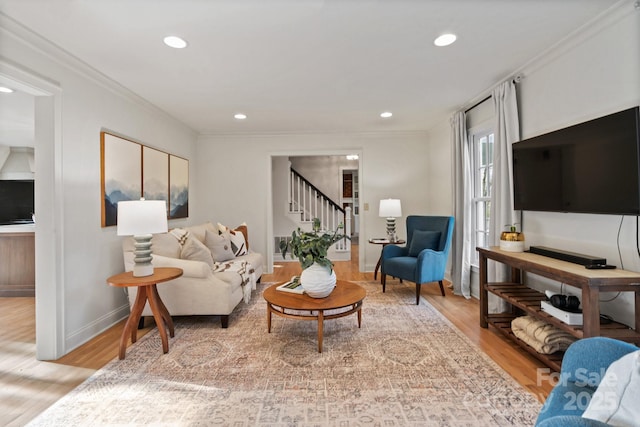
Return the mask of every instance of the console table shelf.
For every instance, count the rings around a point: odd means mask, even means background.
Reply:
[[[640,273],[621,270],[587,270],[583,266],[529,253],[513,253],[494,248],[477,248],[480,256],[480,326],[486,328],[490,324],[554,370],[559,370],[563,356],[562,352],[546,355],[538,353],[512,333],[511,322],[514,318],[526,314],[543,320],[579,338],[594,336],[607,336],[640,345]],[[523,271],[540,275],[581,289],[584,325],[569,325],[543,311],[539,302],[547,300],[544,294],[521,283],[521,275]],[[635,330],[621,323],[600,324],[599,292],[635,292]],[[487,263],[489,259],[511,266],[511,277],[508,282],[492,283],[487,282]],[[492,293],[509,303],[512,308],[510,313],[488,314],[488,293]]]

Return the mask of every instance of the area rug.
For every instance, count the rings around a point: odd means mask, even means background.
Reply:
[[[175,317],[175,337],[169,340],[169,352],[163,355],[157,330],[152,331],[128,349],[125,360],[113,360],[78,387],[32,421],[31,426],[141,426],[285,426],[300,427],[323,426],[522,426],[533,425],[541,404],[495,364],[425,300],[415,306],[414,285],[394,283],[384,295],[376,282],[363,282],[368,294],[363,304],[362,328],[358,328],[356,315],[325,321],[323,353],[317,351],[317,326],[315,322],[273,317],[272,332],[268,335],[266,324],[266,304],[261,295],[266,284],[259,285],[249,304],[241,303],[231,316],[228,329],[221,329],[218,317]]]

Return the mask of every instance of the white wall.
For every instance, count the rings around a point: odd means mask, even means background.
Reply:
[[[42,81],[56,88],[53,119],[49,123],[54,130],[36,140],[37,156],[36,163],[36,206],[37,210],[36,239],[40,244],[38,264],[54,262],[55,267],[37,268],[36,295],[38,315],[54,316],[48,307],[59,307],[63,319],[38,318],[37,328],[48,323],[59,325],[59,341],[55,349],[39,352],[39,357],[54,358],[66,353],[109,327],[128,314],[128,303],[122,290],[106,285],[106,278],[123,270],[121,240],[114,227],[101,228],[100,171],[100,130],[109,130],[150,146],[190,159],[195,159],[196,135],[190,129],[61,52],[45,41],[5,20],[1,20],[0,27],[2,42],[2,74],[10,78],[33,76],[32,82]],[[191,191],[192,209],[197,209],[197,192]],[[191,161],[191,174],[195,173],[196,163]],[[46,118],[36,116],[36,126]],[[46,301],[39,299],[39,294],[50,296]],[[39,144],[50,144],[41,150]]]
[[[520,121],[522,137],[527,138],[635,106],[640,104],[640,15],[631,2],[625,2],[618,8],[560,43],[554,48],[517,71],[525,76],[518,85]],[[594,215],[563,213],[524,212],[523,227],[528,245],[542,245],[570,251],[605,257],[610,264],[622,265],[618,252],[618,234],[624,269],[640,272],[640,260],[637,254],[635,238],[636,233],[635,218],[610,215]],[[604,302],[601,306],[603,312],[626,324],[633,325],[633,297],[624,293],[612,302]],[[428,134],[433,147],[451,143],[448,123],[443,124]],[[561,285],[531,276],[527,278],[529,284],[541,290],[548,289],[559,291]],[[429,161],[428,168],[438,168],[444,156]],[[430,193],[434,204],[437,192],[434,188]],[[477,294],[477,275],[472,277]],[[601,301],[616,296],[604,294]],[[484,121],[486,114],[481,113],[478,121]]]
[[[626,2],[623,6],[523,70],[525,76],[520,85],[520,108],[522,137],[526,138],[632,107],[640,104],[640,13],[633,8],[632,2]],[[636,251],[636,221],[634,217],[561,213],[524,212],[523,228],[529,245],[542,245],[606,258],[608,262],[632,271],[640,271],[640,260]],[[634,325],[632,295],[623,294],[613,302],[600,305],[603,312],[628,325]],[[532,277],[529,281],[542,290],[552,286],[547,283],[538,282]],[[618,234],[621,225],[619,243],[622,261],[618,254]],[[616,295],[603,294],[601,300],[608,299]],[[552,290],[560,290],[557,283]]]
[[[246,221],[249,225],[250,238],[252,248],[267,254],[267,238],[271,236],[271,156],[337,155],[356,153],[360,154],[360,182],[361,222],[361,241],[385,235],[385,219],[377,217],[379,199],[392,197],[402,199],[403,215],[431,213],[429,190],[429,177],[428,164],[429,146],[426,133],[413,133],[345,134],[313,134],[201,136],[198,141],[198,172],[195,182],[207,186],[206,190],[201,187],[197,219],[218,221],[231,225]],[[379,255],[380,246],[360,244],[361,265],[368,271],[373,271]],[[400,237],[406,235],[404,217],[396,221]],[[268,272],[272,270],[272,265],[267,265]],[[370,209],[365,209],[365,202]]]

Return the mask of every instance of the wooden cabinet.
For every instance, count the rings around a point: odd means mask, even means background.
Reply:
[[[0,233],[0,297],[17,296],[35,296],[35,245],[34,232],[10,232],[8,233]]]
[[[520,345],[526,350],[552,368],[559,371],[564,353],[557,353],[549,355],[540,354],[512,334],[511,322],[514,318],[525,314],[541,319],[579,338],[598,336],[607,336],[640,345],[640,273],[618,269],[610,270],[589,270],[580,265],[526,252],[520,253],[509,252],[494,248],[477,248],[480,259],[480,326],[486,328],[490,324]],[[583,315],[583,325],[571,326],[542,311],[540,302],[547,299],[545,295],[522,284],[522,272],[528,272],[558,281],[581,290],[581,300]],[[635,330],[616,322],[600,325],[599,292],[635,292]],[[487,279],[487,260],[493,260],[510,266],[511,276],[509,282],[490,283]],[[507,301],[513,307],[509,313],[489,314],[487,301],[489,292]]]

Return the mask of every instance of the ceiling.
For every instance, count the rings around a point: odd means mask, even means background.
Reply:
[[[130,0],[0,0],[0,11],[173,116],[200,134],[239,133],[404,131],[427,130],[520,69],[530,61],[613,6],[618,0]],[[6,127],[5,111],[20,120],[19,113],[4,94],[0,94],[1,125]],[[449,31],[458,35],[457,43],[445,48],[433,46],[434,37]],[[189,42],[186,49],[170,49],[161,42],[166,35],[177,35]],[[394,112],[392,118],[382,119],[379,115],[384,111]],[[247,120],[233,119],[236,112],[246,113]]]

